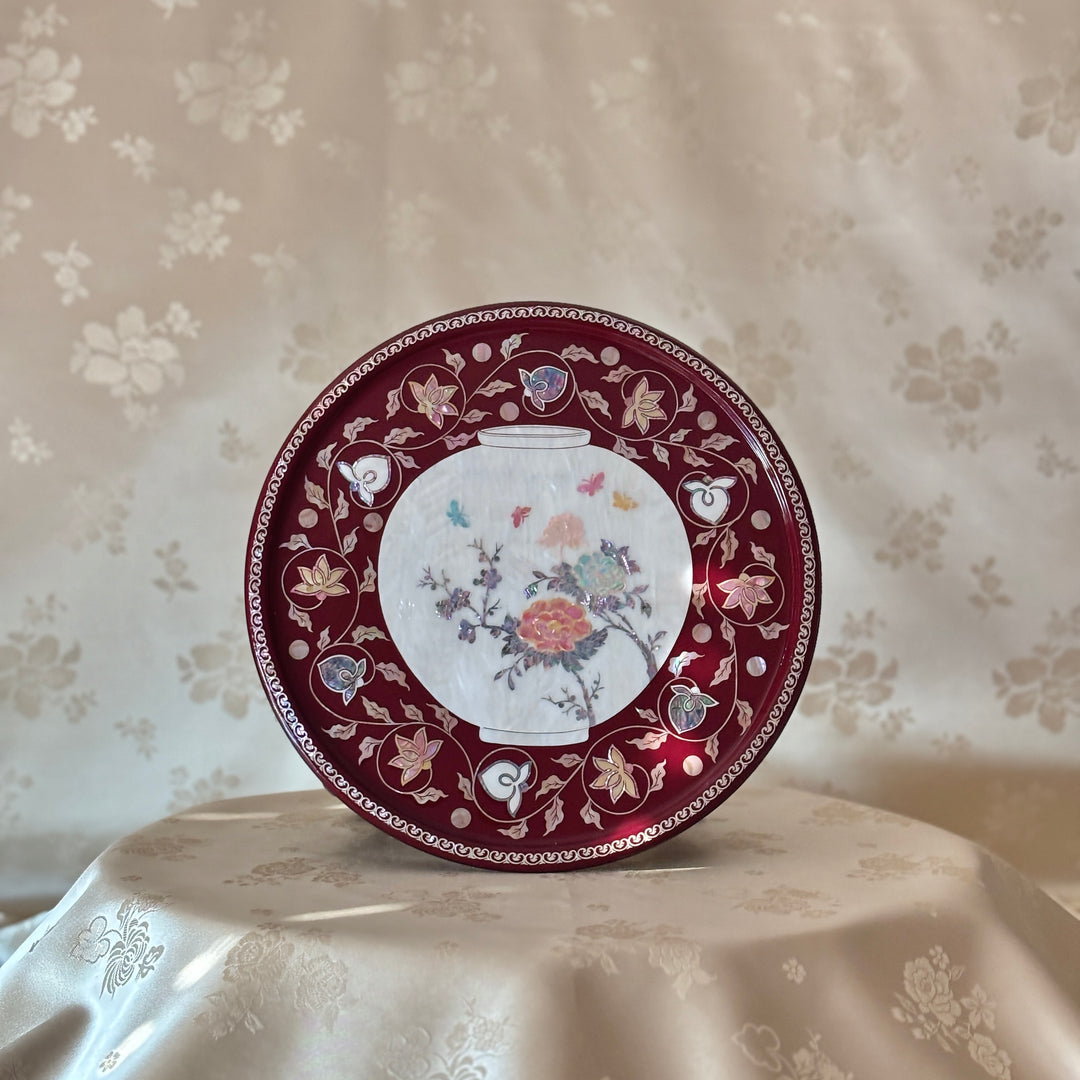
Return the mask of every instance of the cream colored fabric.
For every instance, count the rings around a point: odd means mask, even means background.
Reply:
[[[312,784],[266,707],[248,656],[242,612],[242,557],[257,490],[280,442],[320,387],[362,352],[410,324],[470,304],[521,298],[570,300],[627,313],[701,349],[742,383],[781,433],[806,482],[821,533],[825,599],[817,661],[801,706],[765,767],[771,778],[907,812],[980,840],[1076,903],[1080,900],[1080,588],[1077,348],[1080,23],[1062,0],[468,0],[254,0],[251,4],[172,0],[89,3],[5,0],[0,5],[0,492],[0,922],[48,907],[107,841],[196,802]],[[805,1043],[796,1029],[781,1033],[785,1054]]]
[[[177,815],[121,840],[97,861],[0,975],[0,1072],[10,1076],[67,1077],[349,1077],[436,1080],[675,1077],[740,1080],[853,1080],[922,1077],[1064,1080],[1080,1065],[1080,923],[1003,862],[948,834],[897,816],[822,796],[750,784],[713,816],[660,847],[601,869],[532,877],[456,867],[384,836],[323,792],[227,800]]]

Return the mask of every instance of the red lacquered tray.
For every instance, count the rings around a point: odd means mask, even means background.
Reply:
[[[326,787],[369,821],[409,844],[461,862],[504,869],[547,870],[594,865],[640,850],[690,825],[730,795],[766,754],[794,707],[811,659],[819,608],[819,558],[810,510],[797,474],[771,428],[732,381],[693,351],[648,327],[606,312],[556,304],[518,303],[467,310],[412,328],[355,363],[310,406],[282,447],[261,492],[249,541],[246,593],[251,646],[267,695],[293,744]]]

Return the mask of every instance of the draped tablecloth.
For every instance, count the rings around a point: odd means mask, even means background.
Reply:
[[[26,1080],[49,1077],[386,1077],[398,1080],[681,1077],[810,1080],[955,1077],[1063,1080],[1080,1075],[1080,922],[999,858],[937,828],[837,799],[751,783],[704,821],[651,851],[593,870],[537,876],[466,869],[412,849],[379,832],[324,792],[289,793],[217,802],[165,819],[114,844],[100,856],[0,972],[0,1077]]]

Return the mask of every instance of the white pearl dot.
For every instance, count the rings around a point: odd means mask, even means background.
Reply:
[[[696,755],[688,755],[683,761],[682,768],[687,775],[692,777],[700,775],[703,769],[703,763],[701,758]]]
[[[761,656],[753,656],[748,659],[745,666],[748,673],[752,676],[758,677],[766,673],[767,667],[766,661]]]
[[[290,657],[297,660],[302,660],[309,654],[309,645],[305,640],[297,639],[290,643],[288,650]]]
[[[462,829],[467,828],[471,822],[472,816],[469,810],[463,807],[459,807],[452,812],[450,819],[452,824],[455,828]]]
[[[771,516],[766,510],[756,510],[751,517],[751,523],[755,529],[762,530],[767,529],[771,522]]]

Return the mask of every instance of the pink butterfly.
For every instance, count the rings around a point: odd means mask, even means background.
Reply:
[[[592,475],[578,484],[577,490],[590,496],[595,495],[602,488],[605,475],[603,471]]]
[[[531,511],[531,507],[525,506],[516,506],[511,516],[515,528],[519,528],[524,521],[529,515]]]

